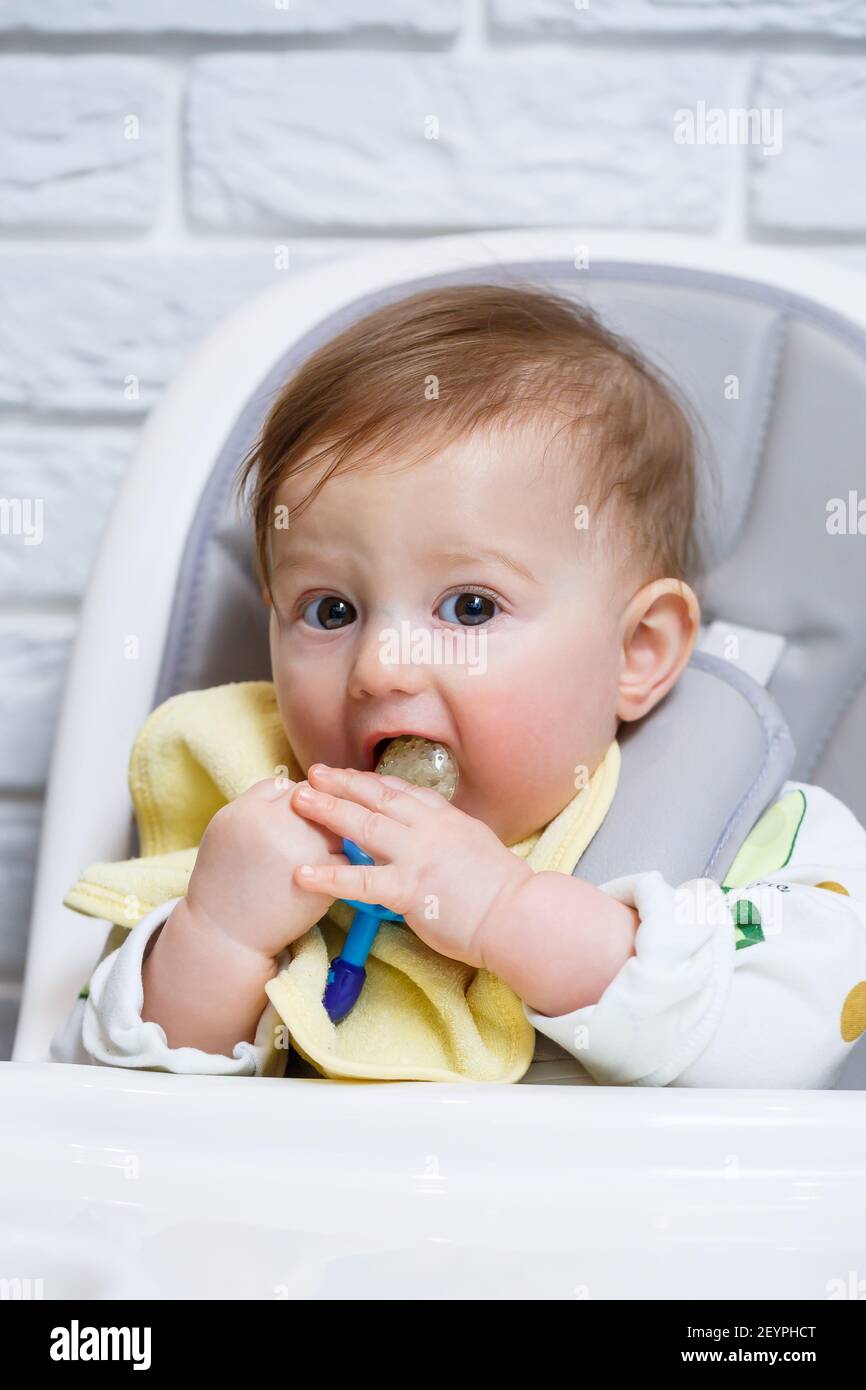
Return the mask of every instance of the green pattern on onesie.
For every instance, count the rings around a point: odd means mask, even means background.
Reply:
[[[790,860],[807,807],[805,794],[799,789],[789,793],[765,812],[743,843],[721,886],[725,893],[761,878],[785,866]],[[736,935],[736,950],[765,941],[759,909],[749,899],[741,898],[732,904]]]

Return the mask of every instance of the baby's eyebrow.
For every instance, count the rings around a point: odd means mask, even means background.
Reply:
[[[495,548],[474,548],[466,551],[455,550],[436,554],[431,558],[451,563],[471,563],[486,559],[514,571],[535,585],[541,582],[524,565],[505,552]]]
[[[439,552],[430,556],[431,560],[454,564],[474,564],[484,560],[495,563],[516,573],[531,583],[540,586],[541,582],[528,568],[504,551],[490,547],[473,548],[464,550],[457,549]],[[331,557],[320,551],[303,549],[299,552],[285,551],[274,567],[274,577],[280,569],[296,568],[310,561],[314,563]]]
[[[340,554],[332,555],[327,549],[303,546],[300,550],[286,550],[275,563],[273,573],[283,568],[289,569],[298,567],[308,563],[328,562],[329,560],[345,558]]]

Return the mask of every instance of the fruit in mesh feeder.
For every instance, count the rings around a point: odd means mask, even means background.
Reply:
[[[441,793],[450,802],[456,793],[459,776],[456,762],[446,745],[415,735],[401,735],[388,742],[374,770],[379,774],[396,776],[417,786],[430,788]]]

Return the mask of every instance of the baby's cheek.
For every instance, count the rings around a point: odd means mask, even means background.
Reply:
[[[572,766],[581,747],[580,730],[569,728],[564,738],[559,736],[536,690],[528,685],[521,689],[510,688],[507,692],[488,691],[485,700],[471,710],[461,709],[461,740],[470,781],[461,803],[465,810],[498,827],[520,807],[520,814],[538,817],[529,829],[538,827],[548,810],[552,816],[574,795]],[[467,803],[471,792],[472,805]]]
[[[569,633],[566,639],[558,637],[522,650],[520,661],[489,666],[485,676],[464,682],[460,704],[461,742],[471,766],[474,806],[463,806],[492,825],[513,824],[518,807],[528,832],[551,819],[579,790],[615,734],[616,665],[605,648],[584,636]]]
[[[306,769],[311,761],[324,761],[336,766],[349,765],[351,754],[345,734],[345,723],[339,699],[335,694],[335,682],[313,670],[298,671],[285,663],[273,672],[276,698],[283,729],[302,769]]]
[[[484,674],[464,681],[461,692],[461,725],[470,718],[480,733],[483,724],[493,725],[494,740],[500,742],[504,739],[525,749],[532,762],[543,762],[551,747],[561,749],[563,741],[573,741],[581,747],[596,729],[602,738],[609,726],[616,699],[616,644],[587,624],[578,629],[561,622],[551,622],[516,644],[489,645],[489,659]]]

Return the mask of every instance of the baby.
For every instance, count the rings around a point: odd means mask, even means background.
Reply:
[[[252,479],[258,579],[269,617],[272,676],[283,727],[307,780],[258,782],[214,815],[202,838],[187,892],[140,945],[140,1024],[160,1024],[165,1046],[157,1063],[111,1047],[112,1019],[100,1016],[106,1045],[83,1050],[78,1022],[51,1051],[57,1058],[195,1070],[196,1050],[234,1070],[258,1071],[260,1024],[280,952],[311,929],[337,898],[385,904],[437,953],[498,975],[518,995],[534,1027],[575,1056],[592,1079],[604,1083],[730,1086],[830,1086],[866,1023],[866,833],[844,805],[819,788],[788,782],[779,797],[803,799],[790,852],[763,890],[785,894],[783,932],[737,941],[734,901],[710,879],[673,886],[658,871],[629,874],[598,887],[566,871],[535,872],[510,847],[552,822],[601,763],[621,724],[645,717],[678,681],[693,652],[700,625],[695,445],[687,410],[663,375],[585,309],[536,287],[472,284],[423,292],[372,312],[314,353],[282,389],[238,478],[239,489]],[[447,743],[461,773],[454,801],[373,770],[385,740],[404,732]],[[414,660],[394,654],[393,632],[437,638],[457,659]],[[373,868],[351,866],[340,849],[346,836],[376,860]]]

